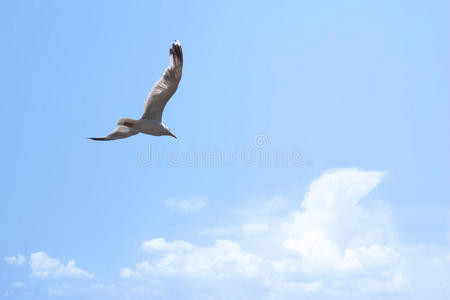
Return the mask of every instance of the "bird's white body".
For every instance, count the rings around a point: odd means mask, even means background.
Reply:
[[[170,131],[169,130],[163,123],[156,120],[151,120],[143,118],[142,119],[136,120],[132,127],[133,128],[137,130],[141,133],[152,135],[156,136],[169,135]]]
[[[165,71],[161,79],[156,82],[147,98],[144,112],[140,120],[136,120],[125,118],[120,119],[114,131],[110,134],[104,137],[90,138],[94,140],[106,141],[126,138],[141,133],[157,136],[167,135],[177,138],[162,122],[162,117],[163,111],[167,103],[176,91],[182,76],[183,62],[183,54],[179,41],[174,42],[170,51],[170,65]]]

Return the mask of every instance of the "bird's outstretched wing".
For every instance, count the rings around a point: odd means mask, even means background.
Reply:
[[[111,134],[108,135],[104,137],[92,138],[88,138],[92,140],[102,141],[106,141],[119,139],[123,139],[137,134],[140,132],[136,130],[127,126],[122,125],[118,125]]]
[[[153,86],[151,91],[147,98],[144,111],[142,118],[161,121],[163,111],[167,103],[171,97],[176,91],[182,75],[183,61],[183,55],[181,46],[179,41],[175,41],[170,50],[170,66],[165,71],[161,79]]]

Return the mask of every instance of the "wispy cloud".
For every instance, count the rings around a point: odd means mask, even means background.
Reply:
[[[191,250],[193,247],[191,244],[184,241],[180,241],[168,242],[166,241],[162,238],[157,238],[155,239],[144,241],[141,247],[144,251],[150,252],[155,251],[169,251],[174,252],[187,250]]]
[[[91,278],[94,276],[92,274],[76,266],[75,261],[71,260],[65,265],[60,262],[59,259],[50,257],[44,252],[38,252],[30,254],[30,264],[31,272],[30,276],[36,278],[42,279],[53,278],[75,278],[82,279]]]
[[[25,283],[21,282],[14,282],[11,284],[11,288],[17,289],[21,289],[21,288],[25,287]]]
[[[128,269],[122,269],[122,275],[130,275],[125,277],[131,277],[131,275],[140,278],[150,275],[174,275],[179,274],[199,276],[203,277],[207,276],[220,277],[231,277],[238,274],[248,277],[252,277],[258,273],[259,269],[259,265],[256,257],[241,250],[240,245],[228,240],[216,240],[215,244],[210,247],[200,247],[189,244],[191,247],[184,247],[180,249],[166,250],[161,249],[162,257],[155,265],[147,261],[138,264],[134,270]]]
[[[90,279],[95,278],[93,274],[83,269],[79,268],[72,259],[65,264],[61,263],[59,259],[50,257],[46,252],[40,251],[31,254],[29,260],[30,273],[29,274],[30,281],[19,281],[13,282],[7,290],[3,293],[2,297],[11,297],[19,295],[32,297],[36,297],[44,292],[49,295],[55,295],[60,296],[80,293],[87,290],[91,290],[92,282],[91,280],[86,281],[85,279]],[[18,255],[4,258],[7,263],[13,265],[24,265],[27,260],[24,255]],[[36,289],[36,279],[40,279],[39,281],[45,288]]]
[[[256,234],[267,231],[269,228],[267,224],[261,223],[251,223],[243,225],[243,232],[246,234]]]
[[[201,235],[220,236],[225,236],[230,235],[237,229],[232,226],[226,226],[228,227],[223,226],[225,227],[214,227],[205,229],[200,231],[199,234]]]
[[[11,265],[15,265],[19,266],[25,264],[26,260],[25,256],[24,256],[20,254],[16,254],[18,255],[7,257],[5,257],[4,260],[7,264]]]
[[[184,213],[188,213],[197,212],[201,210],[205,207],[206,203],[206,199],[202,197],[193,197],[191,198],[186,198],[178,199],[174,198],[164,201],[164,204],[173,209]]]

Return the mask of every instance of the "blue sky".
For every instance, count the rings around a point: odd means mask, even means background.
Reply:
[[[0,5],[2,119],[3,123],[1,193],[0,297],[7,299],[290,299],[448,299],[450,295],[450,212],[448,183],[450,178],[450,73],[450,9],[448,1],[248,1],[120,1],[3,1]],[[178,91],[166,107],[163,119],[178,139],[142,135],[107,143],[92,142],[84,137],[108,134],[120,117],[139,118],[148,92],[168,64],[168,48],[176,38],[182,43],[185,58],[183,76]]]

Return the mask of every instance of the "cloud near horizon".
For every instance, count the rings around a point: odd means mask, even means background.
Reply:
[[[54,278],[74,278],[81,279],[94,278],[93,274],[90,273],[76,266],[75,260],[70,260],[66,265],[62,264],[57,258],[53,258],[47,255],[47,253],[41,251],[41,252],[32,253],[30,256],[30,264],[31,272],[30,277],[41,279]]]
[[[206,199],[202,197],[193,197],[191,198],[176,199],[174,198],[164,201],[164,204],[171,208],[171,209],[185,213],[190,213],[197,212],[203,209],[206,205]]]
[[[388,209],[384,206],[364,198],[382,181],[387,173],[376,171],[367,171],[353,168],[328,170],[310,184],[306,193],[299,206],[286,210],[288,200],[277,198],[251,204],[248,209],[238,211],[240,219],[230,227],[220,227],[205,230],[212,241],[203,245],[184,240],[168,240],[161,236],[143,242],[140,249],[149,257],[132,267],[123,267],[120,271],[120,279],[113,284],[95,283],[78,279],[93,279],[94,275],[76,265],[72,259],[66,264],[42,251],[30,254],[29,262],[31,279],[48,280],[48,294],[59,295],[90,292],[99,290],[126,295],[130,297],[146,297],[153,294],[155,288],[162,290],[173,283],[207,284],[213,289],[221,290],[226,282],[235,284],[245,282],[257,288],[260,293],[265,293],[275,299],[290,298],[294,295],[317,293],[328,295],[344,295],[358,293],[398,292],[405,291],[410,285],[407,267],[401,254],[395,247],[395,234]],[[22,254],[4,258],[6,263],[14,265],[24,265],[27,260]],[[18,287],[12,286],[6,294],[14,294]]]
[[[137,264],[134,268],[127,267],[122,269],[120,274],[122,278],[132,279],[153,278],[194,278],[206,280],[216,279],[233,279],[246,278],[262,285],[271,290],[304,292],[305,293],[326,292],[330,293],[341,292],[349,288],[365,292],[391,292],[404,290],[409,284],[409,280],[402,257],[392,246],[392,227],[389,213],[384,210],[365,206],[360,204],[361,199],[372,191],[385,177],[386,173],[377,171],[365,171],[354,168],[328,170],[311,183],[299,209],[273,221],[268,225],[266,216],[259,222],[244,220],[240,233],[234,235],[234,241],[217,238],[211,246],[200,246],[181,240],[170,242],[161,237],[145,241],[142,245],[142,249],[150,254],[150,259]]]

